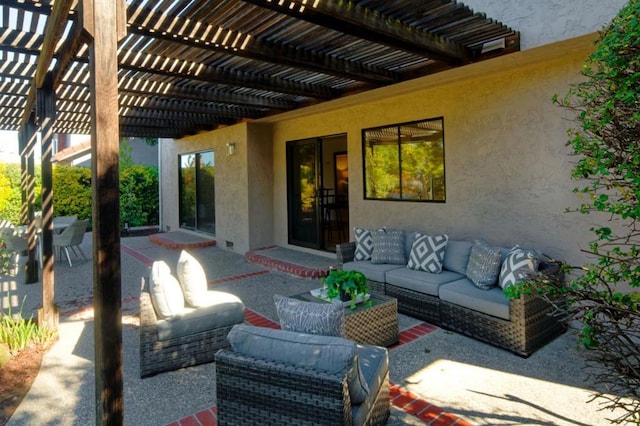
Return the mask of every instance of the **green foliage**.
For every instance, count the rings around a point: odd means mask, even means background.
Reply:
[[[570,174],[579,184],[574,190],[582,204],[574,211],[584,214],[594,214],[607,224],[591,227],[594,237],[587,251],[596,261],[576,267],[563,266],[572,273],[564,287],[551,286],[543,280],[534,278],[510,291],[512,297],[534,292],[555,304],[567,323],[577,320],[581,325],[580,340],[586,351],[587,363],[597,382],[607,388],[607,393],[596,392],[594,399],[604,399],[603,408],[620,409],[625,413],[611,422],[640,422],[640,309],[640,233],[638,229],[640,208],[640,0],[630,0],[601,34],[595,51],[587,59],[583,70],[584,80],[572,86],[564,98],[553,97],[556,104],[575,113],[577,125],[568,132],[570,139],[567,144],[578,159]],[[621,291],[620,285],[631,287],[632,293]]]
[[[350,301],[350,308],[355,310],[356,304],[356,300],[358,296],[364,297],[368,292],[368,284],[365,275],[357,271],[351,271],[331,269],[328,275],[320,280],[327,289],[327,297],[332,300],[338,297],[342,297],[343,294],[349,297]]]
[[[157,167],[137,165],[131,165],[129,166],[120,168],[120,218],[121,226],[127,225],[132,226],[153,225],[158,223],[159,219],[158,173]]]
[[[21,224],[21,204],[22,200],[21,189],[21,170],[19,164],[10,164],[0,163],[0,218],[8,220],[15,225]],[[35,181],[35,196],[34,209],[39,211],[41,204],[41,188],[40,167],[34,167]]]
[[[159,220],[158,171],[157,167],[137,165],[131,165],[120,166],[121,222],[123,226],[126,221],[130,226],[151,225],[157,225]],[[79,219],[92,219],[92,177],[90,168],[74,166],[57,165],[52,168],[53,178],[53,194],[54,216],[77,215]],[[21,224],[20,212],[22,200],[20,186],[20,166],[13,164],[0,164],[0,218],[9,220],[14,224]],[[35,167],[36,180],[34,210],[41,210],[41,184],[40,167]],[[4,263],[5,258],[0,251],[0,269]]]
[[[92,215],[92,208],[91,169],[84,167],[75,167],[63,165],[58,165],[53,168],[53,198],[54,216],[62,216],[77,215],[79,219],[91,219]]]
[[[39,327],[33,318],[25,319],[22,316],[22,307],[17,315],[12,315],[11,308],[6,314],[0,312],[0,343],[5,344],[9,349],[12,355],[15,355],[32,344],[44,345],[45,346],[52,342],[56,335],[56,332],[45,327]]]

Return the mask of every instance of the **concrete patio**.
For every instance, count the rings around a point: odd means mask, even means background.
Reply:
[[[390,349],[390,378],[393,385],[390,425],[410,424],[459,425],[472,424],[605,425],[615,413],[598,411],[598,402],[587,404],[594,386],[586,379],[574,333],[566,333],[526,359],[400,314],[401,343]],[[149,237],[124,237],[121,242],[124,384],[124,414],[126,424],[149,425],[184,424],[215,424],[215,364],[206,364],[139,380],[137,319],[140,278],[147,275],[152,261],[163,259],[174,268],[181,248],[186,247],[204,266],[210,287],[234,293],[242,299],[248,309],[247,321],[256,324],[277,322],[272,294],[290,295],[318,287],[318,280],[292,275],[299,270],[328,268],[336,259],[273,247],[257,250],[245,256],[224,249],[202,243],[202,237],[180,232],[155,236],[179,243],[172,248],[152,242]],[[9,421],[10,425],[42,424],[75,425],[95,423],[93,349],[92,264],[79,259],[71,269],[65,262],[55,262],[55,299],[60,311],[60,339],[45,356],[40,372],[30,391]],[[24,300],[24,316],[34,315],[42,297],[40,284],[25,285],[23,275],[0,277],[2,308],[10,302],[15,309]],[[91,254],[91,234],[87,233],[83,243],[84,253]],[[270,267],[246,261],[260,257],[267,259]],[[289,267],[288,273],[277,266]]]

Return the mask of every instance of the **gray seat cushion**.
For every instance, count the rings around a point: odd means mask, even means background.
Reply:
[[[335,373],[347,372],[347,382],[351,399],[355,403],[359,403],[365,400],[370,392],[358,359],[357,345],[353,341],[339,337],[308,334],[239,324],[233,327],[228,336],[229,341],[234,351],[247,355],[312,369]]]
[[[354,425],[362,425],[366,421],[366,417],[375,401],[379,390],[389,369],[389,361],[387,349],[382,347],[366,345],[358,345],[357,350],[361,371],[370,391],[367,397],[361,404],[353,405],[352,419]]]
[[[498,286],[488,290],[484,290],[477,287],[467,277],[453,282],[442,285],[439,291],[439,296],[441,300],[496,317],[507,320],[510,320],[509,305],[509,301]]]
[[[472,241],[466,241],[448,240],[447,246],[443,263],[444,269],[462,274],[466,274],[466,270],[472,246]]]
[[[385,282],[385,278],[386,272],[392,270],[400,268],[404,269],[406,267],[402,265],[386,264],[374,264],[369,261],[355,261],[351,262],[343,263],[342,270],[353,270],[361,272],[370,280],[380,282]]]
[[[229,293],[217,291],[208,291],[202,307],[196,308],[184,308],[181,313],[167,320],[158,320],[158,340],[166,340],[189,335],[204,331],[241,323],[245,320],[245,307],[242,301],[236,296]]]
[[[439,289],[441,285],[464,278],[464,275],[455,272],[444,270],[440,273],[432,273],[424,271],[418,271],[406,268],[397,268],[386,273],[386,282],[392,285],[430,295],[435,296],[439,296]]]

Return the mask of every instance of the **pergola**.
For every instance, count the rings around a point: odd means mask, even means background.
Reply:
[[[27,280],[37,281],[33,211],[33,172],[37,135],[41,133],[43,218],[43,304],[39,320],[55,324],[58,316],[53,301],[52,227],[52,142],[54,134],[92,134],[93,236],[97,423],[122,423],[122,377],[120,307],[120,271],[118,201],[118,140],[126,136],[177,138],[342,97],[518,51],[520,44],[519,33],[453,0],[379,0],[2,0],[0,7],[0,130],[18,130],[23,171],[23,221],[28,224],[30,244]]]

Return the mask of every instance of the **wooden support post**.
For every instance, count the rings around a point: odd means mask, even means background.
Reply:
[[[96,424],[123,424],[123,378],[122,355],[120,232],[119,209],[119,137],[118,98],[118,70],[117,45],[118,39],[126,34],[124,30],[126,5],[123,0],[81,0],[81,16],[83,29],[91,36],[90,51],[90,71],[92,135],[93,252],[95,358]]]
[[[19,146],[21,161],[21,192],[22,196],[21,219],[22,224],[27,224],[28,258],[25,270],[25,284],[32,284],[38,282],[38,267],[36,259],[37,242],[34,218],[35,184],[34,161],[35,149],[37,142],[36,126],[32,115],[27,122],[21,129],[19,133]]]
[[[37,90],[36,99],[36,114],[40,125],[42,142],[41,151],[42,197],[42,230],[41,234],[43,253],[42,306],[38,312],[38,320],[40,325],[46,325],[52,329],[57,329],[59,317],[57,307],[54,302],[54,282],[53,259],[53,189],[52,168],[53,146],[53,124],[56,118],[55,101],[55,94],[52,84],[50,73],[45,80],[43,87]]]

